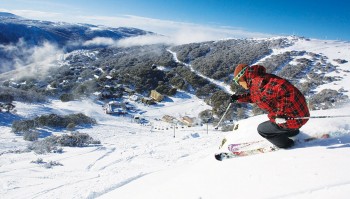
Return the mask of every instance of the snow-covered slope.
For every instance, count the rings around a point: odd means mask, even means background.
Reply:
[[[288,37],[288,40],[293,42],[289,47],[278,49],[274,49],[273,53],[269,57],[273,55],[280,54],[284,52],[291,51],[305,51],[326,56],[331,64],[337,66],[339,70],[328,73],[327,76],[340,76],[344,80],[334,83],[324,84],[318,87],[316,91],[319,91],[326,88],[330,88],[336,90],[343,88],[349,91],[350,75],[350,42],[346,41],[325,40],[311,39],[303,39],[292,37]],[[336,60],[343,59],[347,61],[346,63],[339,64]],[[258,60],[256,64],[258,64],[268,57]],[[305,55],[306,58],[312,59],[310,55]],[[350,92],[344,93],[350,97]]]
[[[138,109],[142,109],[142,117],[153,122],[146,126],[137,123],[130,117],[106,115],[102,109],[101,105],[91,101],[76,101],[65,103],[57,100],[47,104],[25,104],[16,102],[17,116],[11,116],[7,113],[0,113],[1,122],[0,131],[0,194],[6,198],[93,198],[115,189],[145,175],[179,164],[187,164],[207,156],[209,148],[216,145],[221,138],[221,132],[211,130],[207,133],[205,126],[190,127],[178,125],[174,132],[173,125],[157,120],[167,114],[172,114],[177,118],[181,115],[196,116],[200,111],[209,108],[204,102],[189,94],[180,93],[174,97],[156,107],[149,107],[131,101]],[[53,113],[65,115],[80,112],[97,119],[98,125],[85,129],[76,129],[82,133],[86,133],[101,141],[101,146],[81,148],[64,148],[64,154],[48,154],[40,155],[32,152],[16,154],[16,150],[25,149],[28,142],[11,132],[10,126],[12,121],[22,118],[30,118],[36,115]],[[51,169],[47,169],[41,164],[34,164],[39,158],[48,163],[52,161],[60,162],[64,166],[57,166]],[[62,130],[46,129],[47,134],[63,134]]]
[[[349,155],[350,137],[349,118],[330,118],[328,119],[311,119],[308,124],[303,127],[300,137],[320,133],[343,133],[347,135],[332,139],[312,142],[298,146],[291,150],[282,150],[275,152],[227,160],[220,162],[213,158],[214,148],[208,156],[189,165],[177,167],[148,175],[106,194],[100,198],[150,198],[154,199],[171,198],[177,199],[204,198],[294,198],[349,198],[350,175],[347,171],[350,165]],[[255,128],[259,123],[266,120],[266,115],[239,121],[239,130],[226,136],[234,143],[243,141],[260,140]],[[312,115],[335,115],[341,113],[350,112],[350,106],[343,109],[313,112]]]
[[[181,199],[194,198],[212,199],[224,198],[347,198],[350,193],[349,155],[350,137],[346,135],[337,138],[312,142],[298,146],[291,150],[280,150],[276,152],[228,160],[221,162],[216,161],[213,156],[225,136],[232,142],[240,142],[261,139],[256,131],[256,126],[267,119],[266,114],[239,121],[239,129],[233,133],[217,131],[210,125],[192,127],[182,126],[175,126],[159,120],[165,115],[196,117],[200,111],[210,108],[201,100],[191,94],[180,92],[176,95],[155,106],[147,106],[130,101],[137,109],[140,115],[151,122],[147,125],[139,124],[130,117],[114,116],[104,114],[100,103],[87,100],[69,102],[53,101],[43,104],[27,104],[16,102],[17,114],[0,113],[0,198],[123,198],[142,199],[171,198]],[[82,148],[64,148],[64,153],[36,154],[32,152],[20,153],[29,143],[11,132],[11,121],[50,113],[63,114],[77,113],[81,112],[96,119],[98,124],[89,128],[78,128],[79,132],[88,134],[101,141],[101,145]],[[350,61],[350,44],[346,42],[296,39],[294,44],[286,48],[275,49],[274,54],[285,51],[300,50],[323,54],[330,59],[344,59]],[[313,135],[319,133],[340,133],[345,134],[350,132],[350,117],[311,119],[301,130],[300,136]],[[343,77],[341,81],[320,87],[349,90],[350,80],[348,74],[350,63],[336,64],[340,70],[335,74],[329,74]],[[338,109],[313,111],[311,116],[324,115],[350,115],[350,105]],[[60,129],[44,129],[47,135],[66,133]],[[60,163],[49,169],[38,163],[41,158],[43,163]],[[212,81],[216,84],[222,83]]]

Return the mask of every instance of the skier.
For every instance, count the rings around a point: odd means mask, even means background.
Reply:
[[[269,121],[266,121],[258,125],[257,130],[260,135],[279,148],[288,148],[294,145],[294,141],[290,137],[296,136],[299,132],[299,130],[309,119],[294,119],[292,118],[306,117],[310,116],[305,98],[301,92],[294,86],[291,83],[284,79],[275,75],[266,73],[266,70],[264,66],[258,65],[249,66],[246,64],[238,64],[234,72],[234,82],[250,92],[241,95],[233,94],[231,97],[231,103],[239,102],[242,103],[254,103],[262,109],[268,112]]]

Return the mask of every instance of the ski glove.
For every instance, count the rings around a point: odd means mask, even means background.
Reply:
[[[287,122],[288,121],[284,118],[277,117],[276,119],[275,117],[275,123],[278,124],[283,124]]]
[[[232,99],[230,101],[231,103],[235,103],[238,99],[238,95],[233,94],[233,96],[232,94],[230,98]]]

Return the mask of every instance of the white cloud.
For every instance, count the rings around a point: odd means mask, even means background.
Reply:
[[[63,54],[63,52],[54,45],[48,42],[44,42],[42,45],[36,46],[32,49],[32,53],[29,59],[29,61],[32,65],[33,62],[35,66],[36,64],[35,68],[38,67],[42,69],[49,67],[51,67],[53,62],[57,61],[59,56]]]
[[[104,25],[115,27],[119,27],[122,26],[139,28],[145,30],[151,31],[156,33],[168,36],[171,41],[171,43],[178,44],[182,44],[186,43],[207,41],[214,40],[218,40],[228,38],[265,38],[270,37],[275,35],[253,32],[246,31],[240,28],[229,27],[215,26],[210,26],[190,23],[180,22],[165,20],[155,19],[142,17],[129,15],[115,17],[93,16],[79,16],[80,21],[85,20],[86,23],[94,23],[98,22]]]
[[[16,44],[4,45],[0,45],[0,49],[4,51],[8,54],[14,56],[13,62],[9,63],[1,63],[1,66],[4,71],[8,70],[19,69],[26,69],[24,70],[18,70],[23,72],[21,73],[16,73],[17,77],[35,75],[44,75],[47,73],[48,69],[52,67],[57,65],[57,61],[62,54],[63,56],[63,51],[56,46],[48,42],[44,42],[43,44],[32,47],[27,45],[23,39],[20,39]]]
[[[86,23],[98,25],[103,25],[113,27],[132,27],[154,32],[158,34],[166,35],[169,38],[165,39],[167,43],[181,44],[193,42],[199,42],[213,40],[218,40],[228,38],[267,38],[275,35],[247,31],[241,28],[234,27],[214,26],[205,25],[157,19],[143,17],[130,15],[115,16],[111,17],[107,16],[98,16],[70,15],[66,13],[56,13],[28,10],[4,10],[27,18],[33,19],[53,21],[61,21],[73,23]],[[149,41],[152,39],[148,37],[147,40]],[[142,41],[144,38],[139,39],[137,40]]]
[[[131,37],[118,40],[114,40],[110,38],[102,37],[97,37],[91,40],[89,40],[83,43],[84,46],[99,46],[104,45],[102,46],[119,47],[125,47],[145,45],[160,44],[170,44],[170,45],[174,44],[168,37],[160,35],[143,35],[141,36]]]
[[[144,35],[142,36],[132,37],[123,39],[118,41],[117,44],[117,46],[122,47],[135,46],[142,45],[161,44],[174,44],[172,40],[169,39],[169,37],[160,35]]]
[[[83,43],[84,46],[92,46],[96,45],[100,46],[101,45],[110,46],[114,46],[116,45],[116,41],[110,38],[102,37],[96,37],[91,40],[89,40]]]

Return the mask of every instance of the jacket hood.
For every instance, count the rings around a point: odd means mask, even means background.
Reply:
[[[245,73],[245,77],[248,87],[250,87],[252,82],[252,78],[253,79],[256,77],[260,76],[264,76],[266,73],[266,68],[264,66],[258,65],[255,65],[248,67]]]

